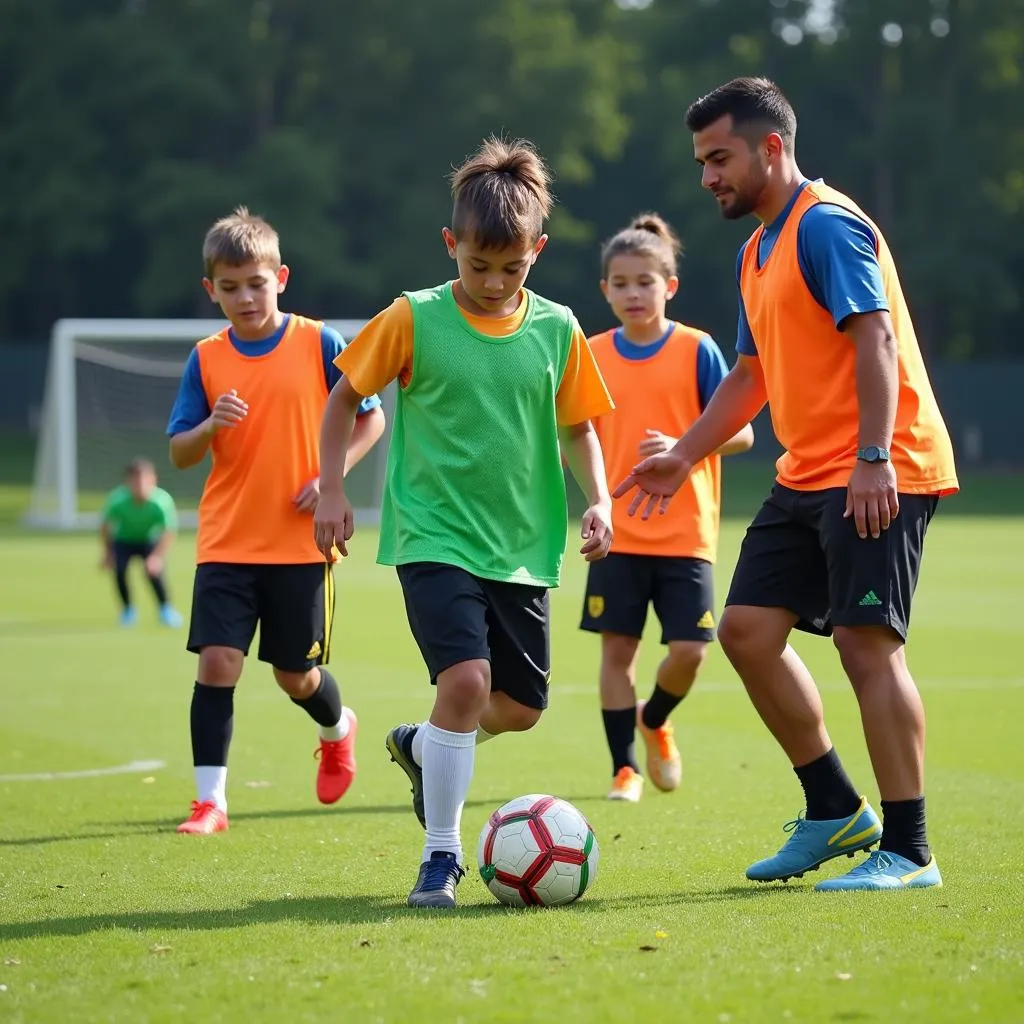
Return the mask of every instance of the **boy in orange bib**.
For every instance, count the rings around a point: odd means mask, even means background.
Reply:
[[[313,544],[311,522],[319,492],[318,438],[320,421],[331,389],[341,376],[333,361],[345,347],[340,335],[320,322],[278,310],[278,297],[288,281],[288,269],[281,261],[278,236],[269,224],[241,208],[209,229],[204,245],[205,289],[231,324],[219,333],[198,343],[189,356],[168,427],[171,462],[180,469],[198,464],[209,450],[212,463],[199,506],[197,558],[188,648],[200,657],[191,708],[191,733],[197,792],[190,816],[177,831],[206,835],[228,828],[226,792],[227,756],[233,724],[233,694],[258,623],[260,627],[259,659],[270,664],[277,683],[319,726],[317,793],[322,803],[335,803],[347,790],[355,774],[356,717],[342,702],[337,683],[327,670],[334,606],[333,564]],[[362,402],[355,439],[347,452],[346,470],[356,464],[382,435],[385,420],[375,395]]]

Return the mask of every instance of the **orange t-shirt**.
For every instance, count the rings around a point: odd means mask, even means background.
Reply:
[[[220,430],[211,441],[212,466],[199,505],[197,563],[300,564],[325,561],[314,542],[311,515],[296,511],[294,500],[304,486],[319,475],[319,430],[328,395],[320,336],[322,323],[292,314],[280,342],[265,356],[242,355],[232,344],[226,329],[196,345],[203,385],[211,409],[219,396],[234,389],[250,408],[247,417],[234,428]]]
[[[407,298],[401,296],[366,324],[347,348],[334,361],[357,393],[367,396],[380,392],[393,380],[398,379],[400,387],[407,387],[412,375],[414,335],[412,309]],[[556,412],[560,426],[571,426],[597,417],[612,408],[608,393],[582,328],[575,321],[570,352],[556,396]],[[509,336],[519,330],[527,311],[527,302],[521,301],[517,309],[506,317],[491,317],[475,315],[459,307],[459,311],[474,330],[495,337]]]
[[[591,347],[616,409],[594,421],[601,442],[608,479],[613,483],[626,478],[640,458],[639,445],[649,428],[678,439],[702,413],[697,367],[699,346],[706,332],[676,322],[670,336],[652,357],[632,360],[616,350],[614,329],[590,339]],[[677,493],[665,515],[656,515],[646,522],[626,514],[632,494],[613,501],[613,552],[635,554],[700,558],[713,563],[716,557],[720,514],[721,458],[713,455],[695,466],[686,483]]]
[[[933,393],[892,256],[879,229],[850,198],[822,183],[812,182],[802,188],[763,267],[757,264],[763,225],[757,229],[746,244],[739,273],[742,300],[763,372],[774,431],[786,450],[777,463],[779,484],[798,490],[815,490],[846,486],[857,459],[859,425],[856,379],[856,347],[851,338],[836,328],[830,313],[815,300],[807,285],[798,261],[798,230],[801,217],[818,202],[836,204],[863,219],[874,231],[878,261],[898,347],[898,406],[890,451],[900,493],[949,494],[958,489],[951,442]]]

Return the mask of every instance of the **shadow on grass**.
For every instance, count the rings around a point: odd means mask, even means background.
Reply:
[[[76,937],[115,929],[140,932],[213,931],[283,923],[301,923],[329,928],[336,925],[364,924],[370,925],[409,919],[446,921],[452,917],[468,919],[540,913],[596,914],[647,907],[660,908],[677,905],[777,899],[780,893],[797,894],[801,889],[784,887],[759,888],[734,886],[722,889],[635,896],[601,897],[588,896],[572,906],[555,910],[509,908],[492,901],[460,906],[456,910],[434,912],[408,908],[403,897],[387,894],[358,894],[345,896],[297,897],[252,900],[239,907],[174,911],[143,911],[46,919],[0,925],[0,941],[7,942],[39,938]]]
[[[90,822],[86,825],[106,827],[107,831],[98,831],[0,839],[0,847],[25,847],[86,840],[130,838],[158,833],[173,833],[182,820],[181,816],[144,820],[130,820],[110,822]],[[364,805],[342,804],[335,808],[311,807],[255,811],[231,812],[230,819],[231,823],[270,821],[318,817],[333,824],[353,815],[411,815],[410,803],[386,805]],[[469,800],[464,806],[468,808],[486,807],[491,809],[498,804],[495,800]],[[595,793],[588,796],[564,797],[574,804],[596,799]]]

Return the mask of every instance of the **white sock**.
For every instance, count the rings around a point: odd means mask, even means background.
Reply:
[[[412,757],[416,764],[422,767],[423,763],[423,750],[425,731],[428,723],[424,722],[419,724],[414,732],[411,744]]]
[[[417,727],[412,740],[411,748],[413,759],[418,766],[422,767],[423,763],[423,744],[425,733],[425,726],[429,723],[422,723]],[[488,733],[483,728],[478,726],[475,736],[475,744],[479,745],[495,738],[495,734]]]
[[[343,706],[341,717],[336,725],[328,727],[326,726],[318,726],[319,735],[322,740],[329,741],[339,741],[347,737],[350,730],[350,720]]]
[[[226,793],[226,784],[227,770],[226,766],[196,766],[194,770],[198,801],[203,802],[212,801],[219,810],[226,812],[227,808]]]
[[[427,861],[436,850],[454,853],[461,864],[463,854],[460,829],[461,815],[472,777],[475,757],[476,732],[459,733],[442,730],[428,723],[423,726],[423,781],[426,827],[426,837],[423,859]]]

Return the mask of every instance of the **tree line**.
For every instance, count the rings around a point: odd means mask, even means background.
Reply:
[[[780,82],[798,110],[798,159],[804,172],[850,192],[882,226],[894,251],[924,345],[932,356],[959,360],[1015,354],[1024,257],[1024,0],[495,0],[484,6],[457,0],[90,0],[0,0],[0,228],[6,249],[0,265],[0,337],[43,338],[59,316],[188,316],[212,313],[199,286],[201,240],[208,223],[243,202],[278,226],[293,277],[286,306],[320,316],[369,317],[402,290],[432,284],[453,272],[438,235],[451,212],[446,174],[491,131],[532,138],[553,167],[559,204],[550,224],[551,241],[531,279],[535,288],[570,305],[591,332],[610,325],[598,287],[600,242],[641,209],[655,208],[673,223],[687,246],[675,316],[711,330],[730,352],[735,318],[734,254],[754,222],[724,223],[702,189],[682,115],[690,100],[736,74],[767,74]]]

